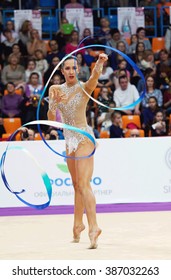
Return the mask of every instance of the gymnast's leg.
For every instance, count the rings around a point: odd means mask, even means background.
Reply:
[[[76,168],[75,163],[76,165],[76,160],[67,158],[67,163],[69,171],[71,176],[75,194],[74,197],[74,216],[73,235],[73,242],[77,243],[80,239],[80,235],[81,233],[85,228],[84,224],[83,223],[84,205],[80,191],[78,187],[78,182],[76,174]],[[74,156],[74,152],[70,154],[70,156]]]
[[[101,232],[97,224],[96,215],[96,203],[95,199],[90,183],[91,178],[92,178],[93,171],[94,159],[92,155],[90,158],[86,158],[77,160],[75,162],[76,168],[76,172],[77,184],[79,189],[82,196],[83,203],[85,207],[89,228],[90,248],[94,249],[97,248],[97,239]],[[78,148],[75,153],[76,158],[77,157],[87,155],[91,153],[93,149],[93,144],[89,142],[88,143],[84,143],[84,144],[80,143]]]

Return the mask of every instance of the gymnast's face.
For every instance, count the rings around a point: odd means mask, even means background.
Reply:
[[[71,58],[72,59],[68,59],[65,61],[64,62],[62,69],[61,68],[62,73],[64,76],[67,83],[71,83],[72,84],[76,82],[77,80],[76,76],[79,72],[77,61],[75,59]]]

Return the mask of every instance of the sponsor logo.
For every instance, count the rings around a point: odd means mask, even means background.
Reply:
[[[171,148],[169,148],[166,153],[165,158],[166,165],[167,165],[170,170],[171,168]]]
[[[59,187],[66,186],[68,187],[72,186],[72,182],[71,178],[67,177],[68,178],[63,178],[57,177],[59,178],[55,178],[51,179],[53,178],[50,179],[51,183],[51,185],[53,185]],[[67,165],[68,164],[62,163],[57,163],[56,165],[59,170],[63,173],[64,173],[68,174],[69,172]],[[94,177],[93,179],[92,177],[91,183],[97,186],[98,184],[99,186],[102,182],[102,179],[99,177]],[[64,151],[62,153],[65,157],[66,153],[65,151]],[[64,162],[66,162],[66,158],[64,158]]]

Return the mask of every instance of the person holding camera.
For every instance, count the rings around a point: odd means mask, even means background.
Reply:
[[[25,107],[25,123],[36,120],[36,115],[38,103],[43,90],[43,88],[42,84],[39,83],[39,76],[37,72],[32,72],[30,75],[29,81],[26,86],[25,89],[25,100],[26,98]],[[46,104],[42,101],[40,108],[40,112],[39,119],[47,119],[47,111]]]
[[[31,141],[35,140],[35,131],[33,129],[29,129],[25,127],[23,127],[20,129],[20,133],[21,141]]]
[[[59,138],[59,136],[57,130],[56,130],[53,128],[49,129],[49,130],[46,134],[45,139],[48,140],[58,140]]]

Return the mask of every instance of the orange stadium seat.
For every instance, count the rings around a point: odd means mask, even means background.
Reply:
[[[129,45],[130,45],[131,39],[130,37],[126,38],[125,39],[128,44]]]
[[[93,95],[94,98],[97,99],[99,95],[101,89],[102,88],[99,87],[95,88]]]
[[[140,117],[139,115],[123,115],[122,117],[122,121],[123,129],[127,128],[127,125],[131,123],[135,124],[138,128],[141,128],[141,124]]]
[[[42,140],[42,138],[40,134],[41,133],[36,132],[35,135],[35,140]],[[44,133],[42,133],[43,137],[45,137]]]
[[[100,138],[110,138],[109,132],[107,131],[100,131]]]
[[[7,134],[11,134],[16,131],[20,126],[21,128],[22,123],[21,122],[21,118],[3,118],[3,124],[5,131]]]
[[[158,53],[160,50],[165,48],[165,42],[164,37],[153,37],[152,40],[152,50],[154,53]]]
[[[22,95],[23,92],[22,89],[18,88],[19,89],[15,89],[15,93],[21,95]],[[9,92],[5,89],[4,91],[4,95],[7,95],[8,93]]]

